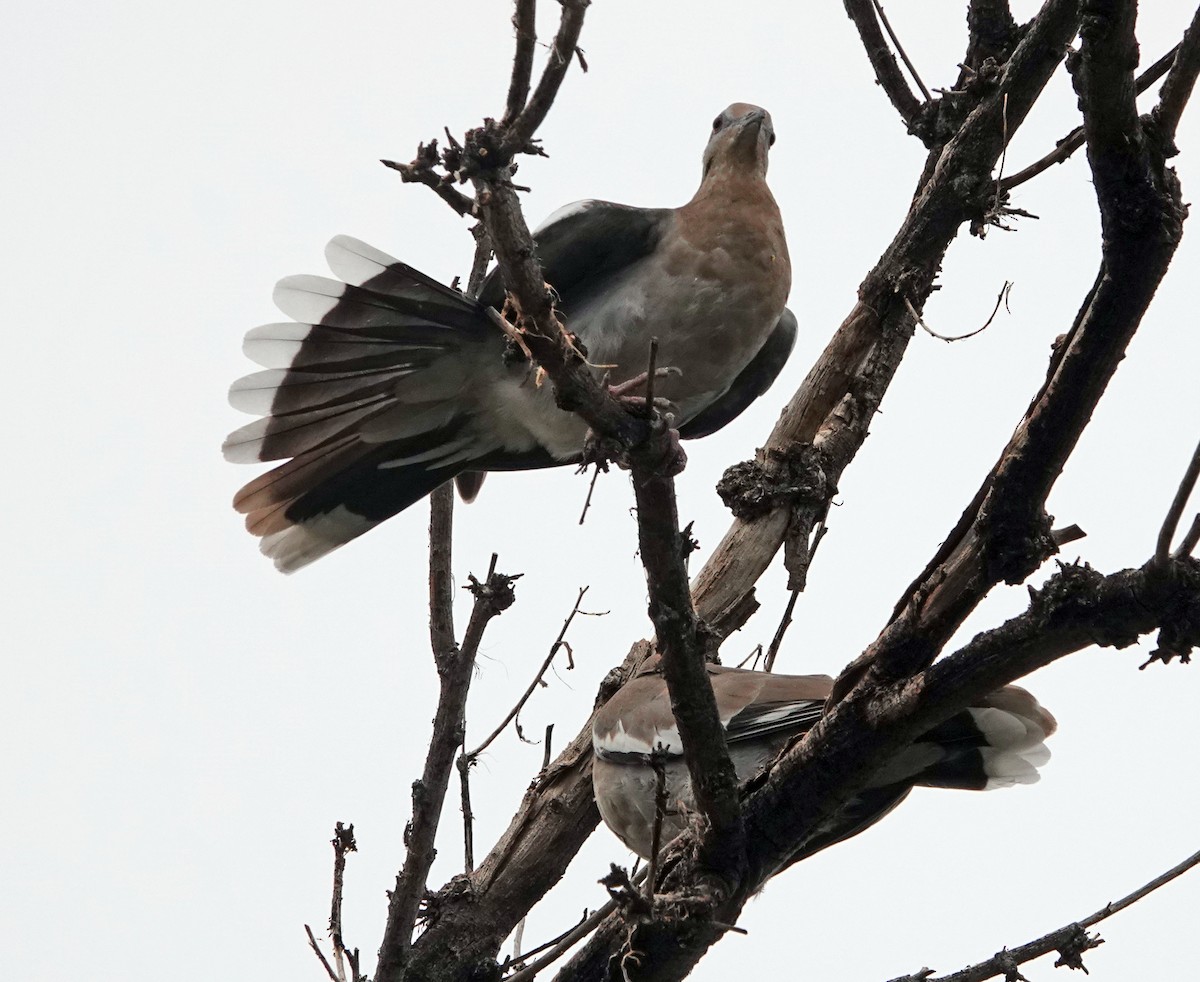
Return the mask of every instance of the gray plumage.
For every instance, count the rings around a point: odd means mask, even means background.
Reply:
[[[880,820],[916,786],[984,790],[1037,781],[1037,768],[1050,758],[1043,741],[1056,730],[1056,721],[1025,689],[1008,685],[922,736],[879,769],[866,787],[823,827],[815,830],[793,857],[792,862],[854,835]],[[650,762],[651,751],[661,747],[667,758],[665,766],[668,807],[661,835],[663,845],[684,830],[695,807],[690,778],[657,655],[653,657],[597,712],[593,724],[593,783],[598,808],[606,824],[631,850],[648,859],[655,816],[656,776]],[[819,720],[833,683],[826,675],[792,676],[710,665],[708,669],[732,762],[742,783],[769,764],[789,743],[805,733]]]
[[[257,328],[246,337],[245,353],[267,369],[236,382],[229,395],[234,406],[264,417],[232,433],[223,446],[228,459],[240,462],[286,460],[239,491],[234,503],[279,568],[289,573],[361,534],[456,476],[467,498],[478,492],[483,472],[549,466],[578,461],[587,429],[579,418],[556,408],[549,386],[536,386],[528,363],[504,358],[507,341],[485,312],[504,303],[503,283],[494,272],[475,301],[353,238],[338,236],[326,250],[336,281],[312,276],[289,277],[277,286],[275,302],[294,321]],[[784,365],[796,334],[796,319],[784,306],[790,287],[790,266],[779,212],[765,181],[768,149],[774,138],[770,116],[757,107],[736,103],[718,117],[705,152],[702,185],[687,205],[672,209],[645,209],[589,200],[562,209],[535,233],[539,259],[560,300],[560,314],[594,365],[608,365],[614,383],[643,371],[650,336],[659,337],[659,364],[679,368],[681,375],[656,382],[655,393],[674,403],[676,425],[684,438],[708,435],[726,424],[766,390]]]

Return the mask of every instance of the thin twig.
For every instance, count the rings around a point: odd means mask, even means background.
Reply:
[[[407,164],[387,159],[380,159],[383,165],[398,172],[403,183],[420,183],[430,188],[460,216],[478,216],[478,205],[472,197],[464,194],[447,181],[445,177],[416,162]]]
[[[332,982],[340,982],[321,950],[309,925],[305,924],[304,927],[309,940],[310,946],[322,964]]]
[[[792,589],[781,621],[767,650],[763,670],[771,673],[785,633],[792,622],[792,616],[799,593],[803,591],[804,585],[802,584]],[[828,530],[826,520],[829,508],[820,519],[812,537],[804,567],[805,578],[818,548]],[[758,653],[762,654],[762,646],[758,645]]]
[[[527,918],[522,916],[513,933],[513,953],[512,958],[515,960],[520,958],[524,930]]]
[[[800,591],[799,589],[793,589],[790,594],[783,616],[769,645],[764,662],[763,671],[771,672],[786,630],[792,622],[792,616]]]
[[[1086,918],[1053,931],[1036,940],[1017,948],[1007,949],[987,960],[947,976],[938,977],[930,982],[980,982],[1006,973],[1011,965],[1019,965],[1056,950],[1060,951],[1080,932],[1127,908],[1160,887],[1200,864],[1200,851],[1181,863],[1118,901],[1110,903]]]
[[[586,916],[575,926],[558,937],[528,952],[521,960],[527,960],[537,954],[548,949],[547,953],[511,975],[505,977],[504,982],[530,982],[543,968],[557,960],[568,950],[593,931],[607,917],[617,909],[617,904],[610,900],[597,910]],[[644,875],[644,870],[639,874],[635,874],[632,878],[635,883]]]
[[[1198,444],[1181,481],[1159,532],[1155,554],[1155,563],[1161,566],[1166,562],[1170,553],[1171,543],[1183,512],[1200,476],[1200,444]]]
[[[906,296],[904,300],[908,310],[915,320],[927,333],[933,337],[946,342],[953,342],[967,339],[979,334],[990,326],[999,310],[1002,303],[1006,305],[1013,283],[1006,281],[997,297],[993,310],[983,325],[976,329],[965,334],[954,336],[948,336],[940,334],[929,327]]]
[[[469,874],[474,868],[473,833],[473,811],[471,805],[469,782],[469,770],[475,760],[461,753],[456,760],[456,765],[460,778],[461,809],[463,818],[464,832],[464,871]]]
[[[550,647],[549,651],[540,668],[521,697],[501,722],[480,745],[464,755],[473,763],[478,757],[504,730],[520,712],[538,686],[543,684],[543,678],[560,649],[565,647],[565,636],[575,616],[580,613],[580,603],[590,586],[580,587],[573,608],[566,617],[558,635]],[[574,668],[572,659],[569,667]]]
[[[1175,558],[1183,558],[1191,555],[1200,543],[1200,512],[1194,517],[1192,525],[1174,554]]]
[[[544,774],[548,771],[550,764],[552,755],[551,751],[554,723],[548,723],[545,728],[543,744],[543,760],[540,773]]]
[[[652,337],[649,342],[648,363],[645,387],[645,411],[648,417],[652,417],[654,412],[654,384],[659,343],[658,337]]]
[[[1000,191],[1007,191],[1034,178],[1053,165],[1065,162],[1085,143],[1084,128],[1081,124],[1057,142],[1055,149],[1034,163],[1000,182]],[[1137,93],[1141,94],[1166,74],[1173,64],[1180,45],[1176,45],[1146,70],[1138,79],[1135,86]]]
[[[879,0],[872,0],[875,9],[884,28],[927,103],[932,101],[932,96],[924,84],[916,69],[891,26]]]
[[[583,526],[587,514],[590,507],[594,490],[601,468],[597,462],[594,467],[587,495],[579,519],[578,524]]]

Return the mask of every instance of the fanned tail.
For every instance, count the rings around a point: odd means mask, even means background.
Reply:
[[[231,433],[222,447],[226,458],[234,462],[287,461],[248,483],[234,498],[235,509],[246,514],[247,529],[262,538],[262,549],[284,573],[298,569],[393,516],[495,449],[471,419],[473,381],[463,367],[472,364],[468,349],[499,341],[478,303],[357,240],[338,235],[325,251],[336,280],[313,276],[289,276],[276,286],[275,303],[296,322],[269,324],[248,332],[245,353],[265,369],[236,381],[229,392],[232,406],[263,417]]]

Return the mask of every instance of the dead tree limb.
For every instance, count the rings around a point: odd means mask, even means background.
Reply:
[[[517,577],[495,572],[496,558],[494,554],[486,578],[482,582],[471,576],[469,588],[476,599],[461,644],[438,663],[440,693],[429,748],[421,778],[412,784],[413,816],[405,832],[406,858],[389,899],[388,913],[375,976],[377,982],[401,977],[411,949],[412,935],[426,890],[426,879],[436,853],[435,839],[455,754],[462,741],[467,693],[477,651],[488,622],[514,603],[513,583]]]
[[[1061,960],[1064,954],[1079,947],[1077,940],[1080,933],[1123,910],[1200,864],[1200,851],[1181,863],[1119,900],[1108,904],[1086,917],[1060,928],[1032,941],[1012,949],[1005,948],[991,958],[948,975],[930,978],[928,982],[981,982],[1002,975],[1008,976],[1018,966],[1055,951],[1060,952],[1060,961],[1055,964],[1070,964]],[[1082,965],[1070,965],[1077,968]]]

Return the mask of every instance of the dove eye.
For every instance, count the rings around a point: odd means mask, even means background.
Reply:
[[[714,132],[718,131],[721,127],[722,123],[722,117],[719,116],[714,119],[712,126]]]
[[[773,146],[776,141],[775,133],[771,133],[769,140],[769,146]]]

